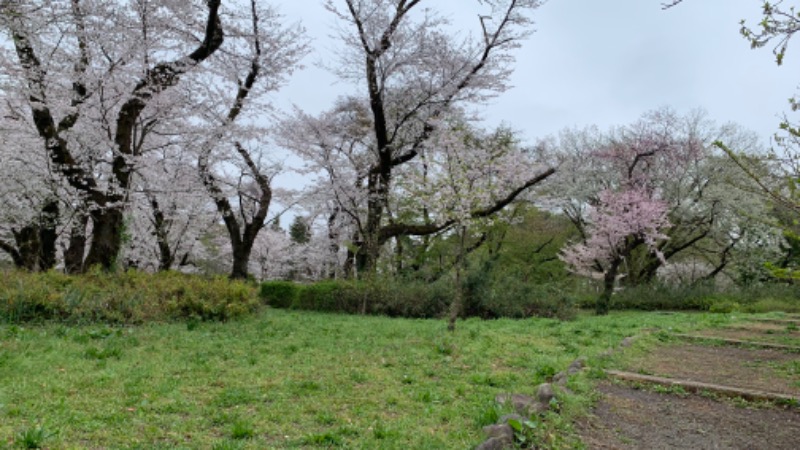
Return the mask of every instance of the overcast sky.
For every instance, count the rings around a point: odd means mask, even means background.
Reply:
[[[566,127],[596,124],[602,128],[633,122],[644,112],[665,105],[682,112],[703,107],[716,122],[734,121],[758,133],[765,144],[778,125],[780,114],[788,109],[787,101],[800,81],[800,55],[790,52],[783,66],[776,66],[770,49],[752,50],[739,33],[739,20],[744,19],[753,25],[759,18],[761,0],[686,0],[679,6],[666,11],[661,10],[661,0],[550,0],[535,12],[536,31],[518,51],[512,89],[495,100],[484,111],[489,124],[505,123],[520,131],[528,142],[557,132]],[[312,114],[328,108],[336,96],[351,89],[319,66],[319,62],[332,62],[330,55],[338,43],[331,38],[336,21],[323,7],[322,0],[286,0],[275,2],[289,20],[302,22],[313,41],[313,52],[305,60],[306,69],[296,74],[279,96],[281,105],[295,104]],[[476,0],[426,0],[427,6],[443,9],[460,28],[478,31]]]

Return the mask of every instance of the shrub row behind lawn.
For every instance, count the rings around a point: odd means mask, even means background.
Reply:
[[[378,281],[328,280],[305,285],[291,282],[279,281],[261,283],[260,296],[268,305],[278,308],[356,314],[386,315],[392,317],[432,318],[441,316],[449,305],[452,298],[452,288],[444,283],[425,284],[421,282],[397,281],[384,280]]]
[[[278,308],[354,314],[385,315],[392,317],[419,318],[432,318],[445,316],[455,295],[452,280],[441,280],[434,283],[406,280],[378,279],[362,281],[342,280],[329,280],[306,285],[283,281],[265,282],[261,284],[260,296],[268,305]],[[501,286],[466,282],[463,316],[493,318],[505,317],[516,318],[536,316],[566,318],[572,316],[572,302],[555,288],[544,285],[530,285],[508,280]]]
[[[738,312],[761,313],[773,311],[800,312],[800,286],[781,283],[767,283],[741,288],[716,289],[712,284],[678,285],[668,285],[660,283],[653,283],[639,286],[626,287],[613,295],[611,308],[617,310],[641,310],[646,311],[669,310],[677,311],[686,310],[706,311],[722,313]],[[586,297],[578,304],[584,308],[593,308],[596,295]]]
[[[0,272],[0,322],[57,321],[72,323],[94,322],[117,323],[137,323],[186,319],[195,320],[225,320],[253,312],[260,304],[254,287],[244,282],[231,281],[224,277],[203,277],[172,272],[150,274],[134,271],[111,273],[95,271],[79,276],[71,276],[53,271],[45,273],[28,273],[16,271]]]

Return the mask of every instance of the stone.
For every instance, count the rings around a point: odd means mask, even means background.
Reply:
[[[553,378],[553,382],[561,386],[567,385],[566,384],[568,378],[566,373],[562,371],[563,372],[558,372]]]
[[[545,405],[549,405],[551,401],[555,396],[555,393],[553,389],[551,384],[547,383],[544,383],[538,386],[536,394],[537,400],[541,403]]]
[[[512,427],[506,423],[502,424],[489,425],[483,428],[484,433],[490,438],[496,438],[505,439],[513,441],[514,437],[514,431]]]
[[[635,337],[629,336],[630,337],[626,337],[620,342],[620,347],[626,348],[631,346],[635,340]]]
[[[526,417],[546,411],[549,409],[549,404],[544,404],[529,396],[521,394],[500,394],[496,396],[496,403],[503,405],[510,405],[519,414]]]
[[[500,450],[511,449],[515,448],[513,439],[509,440],[493,437],[488,439],[476,447],[475,450]]]
[[[585,367],[586,359],[585,357],[580,357],[576,359],[576,360],[572,362],[568,368],[567,372],[570,376],[579,372]]]

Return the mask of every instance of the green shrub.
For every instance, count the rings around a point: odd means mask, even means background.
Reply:
[[[452,298],[452,287],[445,282],[430,283],[376,278],[366,280],[352,281],[330,280],[297,287],[297,292],[291,307],[296,309],[355,314],[385,315],[393,317],[426,318],[440,317],[446,312]]]
[[[292,304],[292,309],[310,310],[326,312],[337,312],[354,313],[358,310],[354,305],[348,304],[350,299],[343,295],[347,288],[348,283],[343,281],[333,280],[329,280],[303,286]]]
[[[286,281],[269,281],[261,283],[259,294],[260,298],[267,304],[276,308],[290,308],[295,301],[299,293],[299,287],[294,282]]]
[[[730,313],[739,311],[742,307],[736,302],[728,300],[722,300],[724,301],[719,301],[712,304],[709,309],[709,312],[714,313]]]
[[[651,311],[656,310],[695,310],[717,312],[761,312],[778,311],[793,312],[800,311],[800,286],[782,283],[765,283],[742,287],[717,288],[711,283],[701,283],[690,285],[670,285],[656,282],[637,286],[624,286],[612,296],[612,309],[627,309]],[[592,308],[599,292],[586,289],[585,295],[577,304],[583,308]]]
[[[785,299],[765,298],[766,299],[759,300],[747,305],[742,308],[744,312],[753,313],[779,312],[794,313],[800,313],[800,299],[789,300]]]
[[[720,300],[717,296],[719,295],[711,284],[681,285],[669,285],[658,282],[636,286],[625,286],[612,296],[611,305],[612,309],[623,310],[627,309],[648,311],[663,310],[699,310],[706,311],[716,302]],[[582,303],[582,307],[588,306]]]
[[[78,276],[70,276],[54,272],[32,274],[12,271],[0,273],[0,321],[11,322],[41,321],[128,323],[190,319],[197,320],[226,320],[255,311],[259,304],[253,288],[246,283],[231,281],[223,277],[210,278],[171,272],[153,274],[131,271],[120,273],[106,273],[94,271]]]
[[[526,282],[513,275],[508,275],[491,281],[479,275],[473,275],[467,279],[466,289],[467,295],[465,314],[469,316],[476,316],[486,318],[525,318],[534,316],[567,319],[573,318],[575,314],[574,301],[571,288],[564,283],[538,284]]]

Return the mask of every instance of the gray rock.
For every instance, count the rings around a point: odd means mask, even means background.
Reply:
[[[539,385],[537,389],[536,397],[539,402],[545,405],[549,405],[550,401],[555,397],[555,393],[553,389],[551,384],[547,383],[542,383],[544,384]]]
[[[484,433],[490,438],[496,438],[509,440],[513,442],[514,436],[514,430],[510,425],[506,424],[497,424],[493,425],[490,425],[483,428]]]
[[[563,372],[558,372],[553,378],[553,382],[561,386],[567,385],[566,384],[568,378],[566,373],[562,371]]]
[[[567,372],[570,376],[579,372],[585,367],[586,359],[586,358],[582,356],[573,361],[568,368]]]
[[[620,344],[620,347],[626,348],[631,346],[637,338],[630,336],[623,339]]]
[[[506,406],[511,406],[520,415],[526,417],[546,411],[549,409],[549,404],[544,404],[532,397],[521,394],[498,394],[496,398],[497,403]]]
[[[500,450],[511,449],[515,448],[514,444],[513,439],[509,440],[493,437],[488,439],[475,448],[475,450]]]

